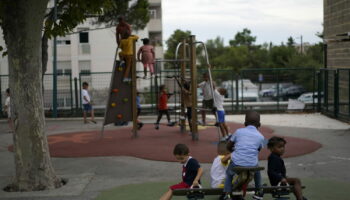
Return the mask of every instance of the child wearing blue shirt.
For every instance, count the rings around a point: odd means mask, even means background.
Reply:
[[[227,146],[228,150],[232,152],[231,157],[231,162],[228,167],[226,171],[226,176],[224,190],[226,194],[225,200],[231,200],[232,184],[232,180],[235,173],[232,169],[237,166],[248,167],[254,167],[258,165],[258,156],[259,152],[263,146],[264,138],[262,134],[257,130],[260,126],[260,116],[257,112],[253,111],[246,112],[245,121],[245,128],[241,128],[236,130],[236,131],[229,140]],[[261,186],[261,176],[260,171],[257,171],[254,176],[255,187],[257,188],[256,194],[252,197],[255,199],[262,199],[262,195],[259,194],[258,190]]]

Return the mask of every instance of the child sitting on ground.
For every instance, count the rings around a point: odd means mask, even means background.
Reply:
[[[226,145],[227,144],[226,141],[220,141],[217,146],[217,151],[218,155],[217,156],[214,160],[212,164],[210,172],[211,182],[211,187],[214,188],[223,188],[226,176],[226,172],[228,165],[230,161],[230,152],[227,150]]]
[[[144,69],[144,79],[147,78],[147,67],[149,68],[151,76],[153,76],[154,72],[154,67],[155,55],[153,46],[149,44],[149,39],[147,38],[143,38],[145,39],[142,39],[144,45],[139,48],[137,55],[137,59],[143,63]]]
[[[168,122],[168,126],[172,126],[175,124],[171,122],[170,115],[169,115],[167,103],[168,103],[168,98],[172,95],[167,93],[165,85],[161,85],[159,88],[160,94],[159,93],[158,110],[158,116],[157,120],[155,124],[155,129],[159,130],[159,123],[164,113],[165,114],[166,114]]]
[[[200,179],[203,173],[203,170],[197,160],[189,156],[189,151],[188,147],[184,144],[177,144],[174,149],[173,153],[177,161],[179,161],[182,165],[183,163],[182,172],[182,182],[179,182],[181,183],[170,186],[169,190],[159,199],[162,200],[170,200],[172,197],[173,190],[178,189],[190,188],[191,187],[199,186],[200,182]]]
[[[270,138],[268,142],[268,147],[271,152],[271,153],[268,158],[268,174],[269,180],[272,186],[275,186],[279,184],[277,183],[285,184],[289,184],[294,186],[294,194],[297,199],[298,200],[307,200],[304,196],[303,198],[302,192],[301,181],[297,178],[290,178],[286,176],[286,170],[283,159],[280,157],[284,154],[286,142],[283,138],[274,136],[274,137]]]
[[[121,62],[121,64],[119,65],[123,66],[125,61],[126,68],[125,69],[123,78],[123,82],[130,82],[131,80],[131,78],[129,78],[129,74],[132,66],[133,66],[134,46],[134,40],[135,42],[138,38],[138,36],[134,35],[130,35],[128,31],[125,31],[122,35],[122,39],[120,43],[121,53],[120,51],[119,55]]]
[[[264,138],[262,134],[257,130],[260,126],[260,116],[257,112],[253,111],[247,111],[245,118],[245,128],[237,129],[235,133],[231,136],[227,144],[227,148],[231,152],[231,162],[228,167],[226,171],[226,177],[225,181],[224,192],[226,193],[225,200],[231,200],[232,198],[231,194],[232,190],[232,181],[235,174],[234,167],[238,166],[247,167],[254,167],[258,166],[258,156],[259,152],[263,146]],[[256,187],[255,195],[252,197],[255,199],[262,199],[262,194],[260,193],[261,181],[261,176],[260,171],[256,171],[254,175],[255,189]]]
[[[217,122],[221,132],[222,136],[222,138],[225,140],[229,137],[228,128],[225,122],[225,111],[223,106],[224,100],[224,96],[225,96],[227,92],[225,88],[219,88],[214,90],[214,104],[216,109],[217,117]]]

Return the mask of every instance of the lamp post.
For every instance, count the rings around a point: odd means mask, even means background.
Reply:
[[[300,39],[300,53],[303,54],[303,37],[301,34],[300,37],[296,37],[295,39]]]

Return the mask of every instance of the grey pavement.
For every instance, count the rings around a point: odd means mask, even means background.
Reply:
[[[180,167],[178,163],[153,161],[130,157],[119,156],[121,157],[101,157],[79,158],[52,158],[53,165],[58,175],[69,179],[68,184],[59,189],[42,192],[12,193],[7,193],[0,190],[0,199],[16,199],[21,200],[26,199],[49,200],[88,200],[93,199],[98,195],[100,191],[126,184],[167,181],[178,180]],[[312,125],[308,128],[304,118],[297,114],[287,114],[277,117],[289,119],[284,123],[280,123],[274,124],[270,122],[269,126],[274,129],[277,134],[284,136],[291,136],[310,139],[318,142],[322,144],[322,148],[315,152],[302,156],[285,159],[288,175],[292,177],[309,178],[317,178],[328,179],[350,183],[350,173],[348,173],[350,166],[350,131],[348,124],[343,123],[329,129],[321,125],[338,123],[329,118],[311,114],[307,116]],[[15,172],[13,154],[7,151],[7,146],[12,144],[12,135],[7,132],[7,125],[5,121],[0,121],[0,187],[2,188],[9,184]],[[48,119],[46,123],[47,135],[62,133],[80,131],[101,130],[102,119],[98,119],[98,124],[83,124],[81,119],[62,119],[52,120]],[[209,174],[210,164],[202,164],[205,171],[204,180],[209,180]],[[233,121],[241,121],[243,116],[239,115],[231,116]],[[306,125],[298,126],[294,124],[298,119],[303,121]],[[105,129],[117,129],[120,127],[109,126]],[[268,115],[262,115],[262,119],[272,118]],[[266,161],[261,161],[259,165],[266,166]],[[320,126],[315,125],[314,121],[319,122]],[[153,121],[147,117],[143,120]],[[262,175],[266,178],[266,172]],[[316,126],[320,128],[312,128]]]

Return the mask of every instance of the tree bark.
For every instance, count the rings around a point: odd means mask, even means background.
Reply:
[[[41,39],[44,13],[47,6],[48,0],[6,0],[1,2],[5,8],[2,14],[4,36],[8,51],[9,67],[9,83],[11,91],[11,109],[15,127],[14,140],[14,148],[16,171],[15,181],[13,185],[20,191],[30,191],[56,188],[61,186],[61,180],[56,176],[51,163],[47,139],[45,132],[45,123],[42,93],[42,73],[41,50]]]

